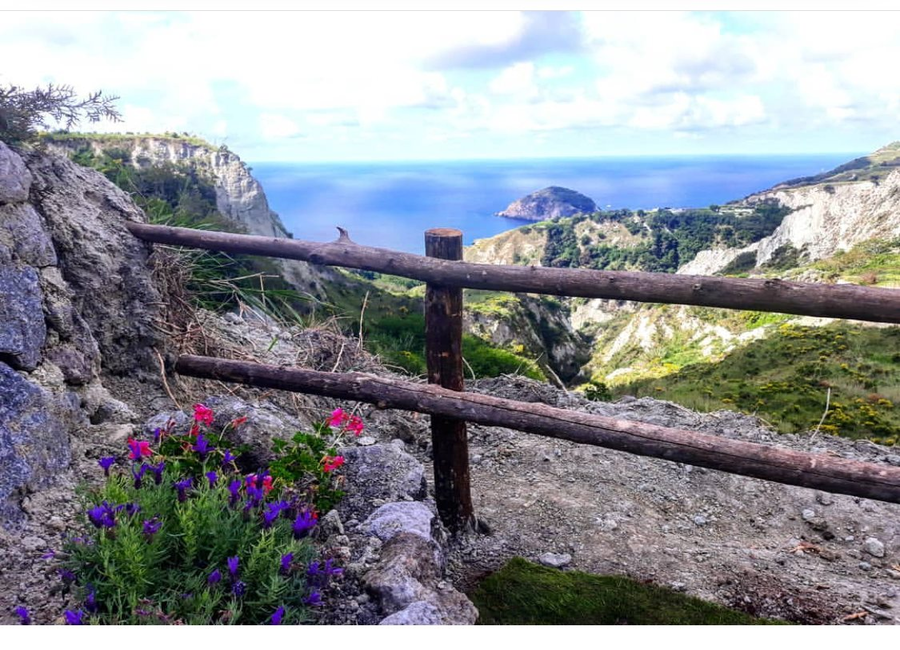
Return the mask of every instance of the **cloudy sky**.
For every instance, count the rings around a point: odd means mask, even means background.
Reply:
[[[82,92],[100,89],[118,96],[125,123],[100,125],[97,130],[188,131],[229,146],[248,160],[348,160],[735,153],[864,152],[900,138],[900,76],[894,72],[900,57],[900,12],[526,12],[514,11],[88,12],[0,13],[0,83],[31,87],[49,82],[70,84]]]

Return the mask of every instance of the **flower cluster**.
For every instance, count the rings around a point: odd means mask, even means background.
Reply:
[[[328,426],[336,431],[348,431],[357,436],[361,435],[364,428],[363,422],[361,418],[355,415],[350,415],[340,408],[336,408],[327,421]]]
[[[305,608],[322,605],[324,588],[343,571],[329,559],[316,560],[309,537],[318,524],[318,508],[332,507],[342,493],[334,487],[344,479],[331,474],[345,462],[321,427],[315,434],[297,434],[294,439],[309,458],[290,472],[275,473],[278,461],[285,459],[285,445],[275,447],[273,464],[246,475],[238,470],[238,457],[217,433],[207,429],[215,420],[215,413],[203,404],[196,404],[190,429],[177,434],[174,419],[153,433],[152,440],[127,439],[125,467],[116,467],[125,455],[103,457],[97,461],[107,479],[106,486],[95,491],[84,509],[89,532],[83,536],[69,536],[63,553],[48,552],[43,556],[58,563],[63,589],[79,598],[63,615],[66,624],[171,622],[281,624],[303,621]],[[337,409],[322,427],[336,423],[338,436],[347,430],[359,435],[363,428],[362,420]],[[32,614],[22,605],[14,610],[22,624],[32,624]],[[242,417],[228,423],[225,428],[243,425]],[[183,594],[185,584],[201,585]]]

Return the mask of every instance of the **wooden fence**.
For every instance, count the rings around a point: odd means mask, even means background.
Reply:
[[[900,324],[900,290],[848,285],[827,285],[769,280],[475,264],[462,261],[462,232],[440,228],[426,231],[426,257],[354,244],[343,230],[337,242],[320,243],[130,223],[127,229],[145,241],[230,252],[263,255],[380,272],[426,281],[426,357],[429,386],[358,373],[327,373],[191,356],[181,356],[176,365],[177,373],[367,402],[382,408],[397,408],[431,414],[436,501],[442,520],[454,532],[468,527],[475,521],[470,491],[466,422],[499,426],[800,486],[900,503],[900,468],[793,451],[693,432],[610,418],[464,392],[462,365],[462,287],[469,288],[733,308]]]

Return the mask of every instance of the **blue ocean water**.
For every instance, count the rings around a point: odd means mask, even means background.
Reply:
[[[738,199],[789,179],[828,171],[858,154],[837,154],[760,156],[648,157],[580,159],[490,160],[436,162],[320,163],[252,163],[253,175],[262,183],[270,204],[298,240],[329,241],[337,237],[336,225],[346,228],[357,243],[418,253],[424,252],[423,231],[437,226],[462,229],[466,245],[528,222],[493,216],[517,198],[551,185],[568,187],[589,196],[602,208],[702,207]]]

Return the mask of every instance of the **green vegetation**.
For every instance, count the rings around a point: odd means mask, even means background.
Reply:
[[[543,266],[558,267],[580,267],[604,270],[625,270],[636,269],[658,272],[674,272],[678,267],[694,258],[698,252],[718,244],[742,246],[755,242],[771,234],[781,223],[790,210],[775,203],[759,203],[750,213],[739,213],[735,210],[715,206],[716,210],[709,209],[671,210],[665,209],[647,213],[640,217],[628,210],[611,211],[541,222],[531,227],[547,230],[547,242],[542,259]],[[590,246],[590,239],[576,235],[576,226],[584,220],[600,223],[611,221],[623,224],[633,236],[640,236],[640,242],[630,247],[613,246],[603,243]]]
[[[47,128],[51,126],[59,126],[68,131],[83,119],[93,123],[106,119],[116,122],[121,120],[121,116],[114,104],[118,97],[105,96],[98,91],[81,100],[71,86],[47,84],[46,88],[39,87],[30,91],[13,85],[0,88],[0,140],[10,143],[26,142],[36,139],[39,128]]]
[[[221,215],[216,208],[216,190],[213,180],[196,167],[185,164],[164,163],[138,168],[131,164],[131,156],[125,149],[113,147],[96,154],[89,144],[83,143],[71,156],[74,162],[100,171],[112,182],[130,195],[134,201],[146,214],[150,223],[191,228],[240,232],[234,223]],[[186,269],[187,289],[200,307],[216,311],[231,309],[243,304],[282,321],[296,321],[300,313],[307,311],[310,297],[299,292],[282,278],[278,264],[272,259],[191,249],[182,249],[168,261]],[[81,142],[82,137],[65,134],[67,141]]]
[[[827,181],[828,185],[823,186],[826,191],[833,192],[835,183],[850,182],[868,180],[877,183],[893,171],[900,168],[900,141],[885,146],[870,155],[858,158],[843,164],[827,172],[811,176],[802,177],[781,183],[778,187],[797,187],[821,184]]]
[[[40,134],[42,140],[64,143],[98,142],[105,145],[110,144],[124,144],[139,140],[153,139],[158,140],[178,141],[197,146],[201,146],[213,149],[217,148],[207,141],[195,135],[185,132],[168,132],[161,134],[128,132],[124,133],[103,133],[81,132],[73,134],[63,130]],[[227,150],[227,146],[221,144],[217,149]]]
[[[900,435],[900,327],[864,328],[841,324],[824,327],[809,327],[784,324],[766,339],[756,341],[732,353],[716,363],[695,363],[665,377],[641,380],[613,387],[615,396],[627,394],[667,399],[700,411],[709,411],[724,408],[757,414],[782,432],[798,432],[815,428],[824,413],[829,388],[831,392],[829,409],[820,430],[852,438],[865,438],[884,444],[895,445]]]
[[[364,337],[368,347],[383,358],[387,363],[395,365],[413,374],[421,375],[427,372],[425,356],[425,318],[421,313],[408,313],[395,316],[385,316],[373,321],[365,320]],[[467,364],[466,375],[473,374],[477,378],[517,373],[538,380],[545,380],[544,375],[534,361],[515,353],[494,347],[479,337],[464,333],[462,353]]]
[[[562,571],[537,565],[520,558],[514,558],[498,571],[481,582],[471,597],[480,614],[478,623],[484,625],[733,625],[779,624],[783,622],[755,618],[747,614],[650,584],[646,584],[621,576],[600,576],[574,571]]]

